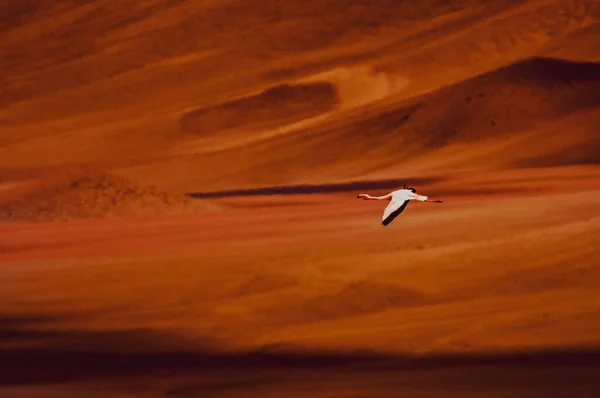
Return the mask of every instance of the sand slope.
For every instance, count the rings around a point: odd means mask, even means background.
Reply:
[[[183,116],[180,122],[180,128],[183,133],[190,133],[203,135],[222,134],[231,129],[240,128],[246,133],[259,129],[268,129],[273,126],[292,122],[320,114],[334,109],[339,100],[336,87],[326,82],[318,82],[310,84],[290,85],[282,85],[270,88],[256,95],[193,111]]]
[[[582,42],[593,48],[594,27],[598,24],[598,3],[592,0],[500,1],[482,7],[477,0],[425,3],[361,0],[348,5],[337,0],[306,4],[261,2],[199,1],[174,2],[156,1],[127,6],[112,5],[102,0],[81,3],[64,0],[41,7],[17,0],[3,4],[1,79],[3,88],[0,100],[2,179],[16,173],[33,177],[49,172],[48,166],[69,168],[74,164],[104,164],[111,168],[164,161],[166,148],[195,145],[185,136],[178,140],[181,118],[192,112],[250,96],[280,85],[293,85],[312,76],[368,67],[376,67],[375,78],[364,80],[369,92],[378,87],[368,98],[386,99],[380,93],[394,94],[395,101],[461,81],[523,59],[559,51],[562,57],[582,59]],[[349,90],[341,90],[343,99],[351,102],[354,95],[364,106],[359,77]],[[329,12],[331,16],[324,24],[319,17]],[[397,91],[384,88],[392,81]],[[195,168],[195,174],[209,172]]]
[[[129,171],[130,175],[143,179],[147,174],[162,184],[191,192],[212,189],[236,189],[263,186],[336,181],[340,179],[397,178],[426,174],[446,174],[467,169],[595,163],[600,160],[598,136],[595,131],[600,113],[600,64],[543,58],[533,58],[451,85],[421,96],[400,102],[338,112],[318,124],[271,137],[250,139],[250,143],[234,145],[218,150],[203,146],[193,147],[193,140],[181,146],[187,150],[194,148],[193,156],[181,152],[178,159],[153,167],[141,167]],[[207,175],[195,171],[209,169],[213,172]]]
[[[599,54],[600,2],[596,0],[340,0],[296,1],[248,0],[52,1],[4,0],[0,10],[0,396],[15,397],[387,397],[500,397],[599,396],[600,298],[597,281],[600,276]],[[385,203],[356,200],[358,190],[381,195],[406,183],[444,204],[413,203],[386,229],[379,224]]]
[[[154,187],[142,187],[119,176],[103,173],[87,173],[74,175],[70,177],[59,177],[41,182],[37,181],[24,186],[19,186],[4,192],[0,200],[0,221],[67,221],[82,218],[118,217],[148,214],[173,213],[179,213],[191,210],[201,202],[192,203],[184,197],[177,195],[171,195]]]

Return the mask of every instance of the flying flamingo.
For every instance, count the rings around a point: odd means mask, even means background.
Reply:
[[[429,200],[427,196],[420,195],[416,194],[416,189],[404,185],[403,189],[397,190],[389,193],[383,196],[371,196],[367,194],[359,194],[356,199],[373,200],[389,200],[390,202],[386,208],[385,208],[382,220],[382,225],[386,226],[392,222],[399,214],[403,212],[410,200],[417,200],[422,202],[443,203],[441,200]]]

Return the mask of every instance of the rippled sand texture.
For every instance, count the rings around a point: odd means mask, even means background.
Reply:
[[[112,2],[107,0],[4,1],[0,10],[0,397],[516,397],[590,397],[600,394],[600,166],[600,3],[592,0],[447,1],[337,0],[304,1],[226,0]],[[384,194],[407,183],[444,204],[412,203],[390,226],[380,227],[385,203],[356,200],[356,193]]]

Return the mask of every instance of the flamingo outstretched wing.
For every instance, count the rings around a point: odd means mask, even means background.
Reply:
[[[382,226],[386,226],[392,222],[399,214],[403,212],[409,202],[409,199],[403,199],[397,198],[399,199],[393,199],[384,210],[382,221]]]

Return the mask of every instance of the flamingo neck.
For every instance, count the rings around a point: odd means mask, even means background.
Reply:
[[[365,199],[370,200],[382,200],[386,198],[385,196],[381,196],[377,197],[378,196],[372,196],[367,194],[367,195],[364,196]]]

